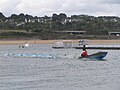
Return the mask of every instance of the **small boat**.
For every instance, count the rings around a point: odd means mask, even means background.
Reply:
[[[29,43],[25,42],[25,44],[21,46],[18,47],[20,48],[27,48],[31,46]]]
[[[100,52],[102,51],[95,53],[87,56],[85,57],[79,57],[78,59],[86,58],[94,60],[101,60],[106,56],[108,52]]]

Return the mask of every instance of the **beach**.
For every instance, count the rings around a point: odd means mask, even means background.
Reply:
[[[53,44],[54,42],[61,41],[72,41],[72,43],[77,43],[81,40],[79,39],[80,40],[76,39],[78,40],[0,40],[0,45],[4,45],[17,44],[24,44],[26,42],[32,44]],[[87,40],[88,42],[88,44],[120,44],[120,40]]]

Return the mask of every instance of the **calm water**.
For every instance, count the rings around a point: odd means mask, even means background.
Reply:
[[[120,90],[120,51],[118,50],[88,50],[89,55],[90,54],[99,51],[108,51],[108,55],[105,57],[105,61],[88,61],[78,60],[77,58],[82,51],[81,50],[73,49],[51,49],[52,45],[42,45],[44,44],[39,45],[35,44],[37,45],[32,45],[32,47],[24,49],[20,49],[18,45],[0,45],[0,90]],[[58,56],[62,58],[55,58],[51,59],[47,58],[29,58],[11,57],[5,55],[9,53],[30,53],[49,54],[53,54]],[[63,56],[66,55],[66,57]]]

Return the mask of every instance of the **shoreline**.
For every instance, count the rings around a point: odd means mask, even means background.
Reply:
[[[55,42],[60,41],[62,40],[0,40],[0,45],[4,45],[17,44],[25,44],[25,42],[27,42],[31,44],[53,44]],[[88,44],[120,44],[120,40],[87,40],[88,42]],[[79,39],[75,40],[64,40],[67,41],[72,41],[74,43],[79,43],[77,42],[81,39],[77,40]]]

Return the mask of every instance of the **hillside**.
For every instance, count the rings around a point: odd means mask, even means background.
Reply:
[[[98,17],[86,15],[73,15],[69,17],[64,13],[60,13],[59,15],[55,14],[54,14],[50,17],[46,16],[42,17],[29,15],[27,13],[26,15],[22,13],[18,15],[14,14],[13,13],[10,17],[6,17],[2,14],[4,13],[0,13],[0,38],[3,39],[26,39],[31,39],[35,38],[40,39],[66,39],[70,38],[77,39],[82,38],[99,39],[119,39],[119,37],[115,36],[109,36],[108,33],[111,32],[119,32],[120,30],[120,18],[115,16],[100,16]],[[86,32],[85,35],[71,34],[73,35],[66,33],[55,33],[57,32],[61,32],[63,31],[84,31]]]

